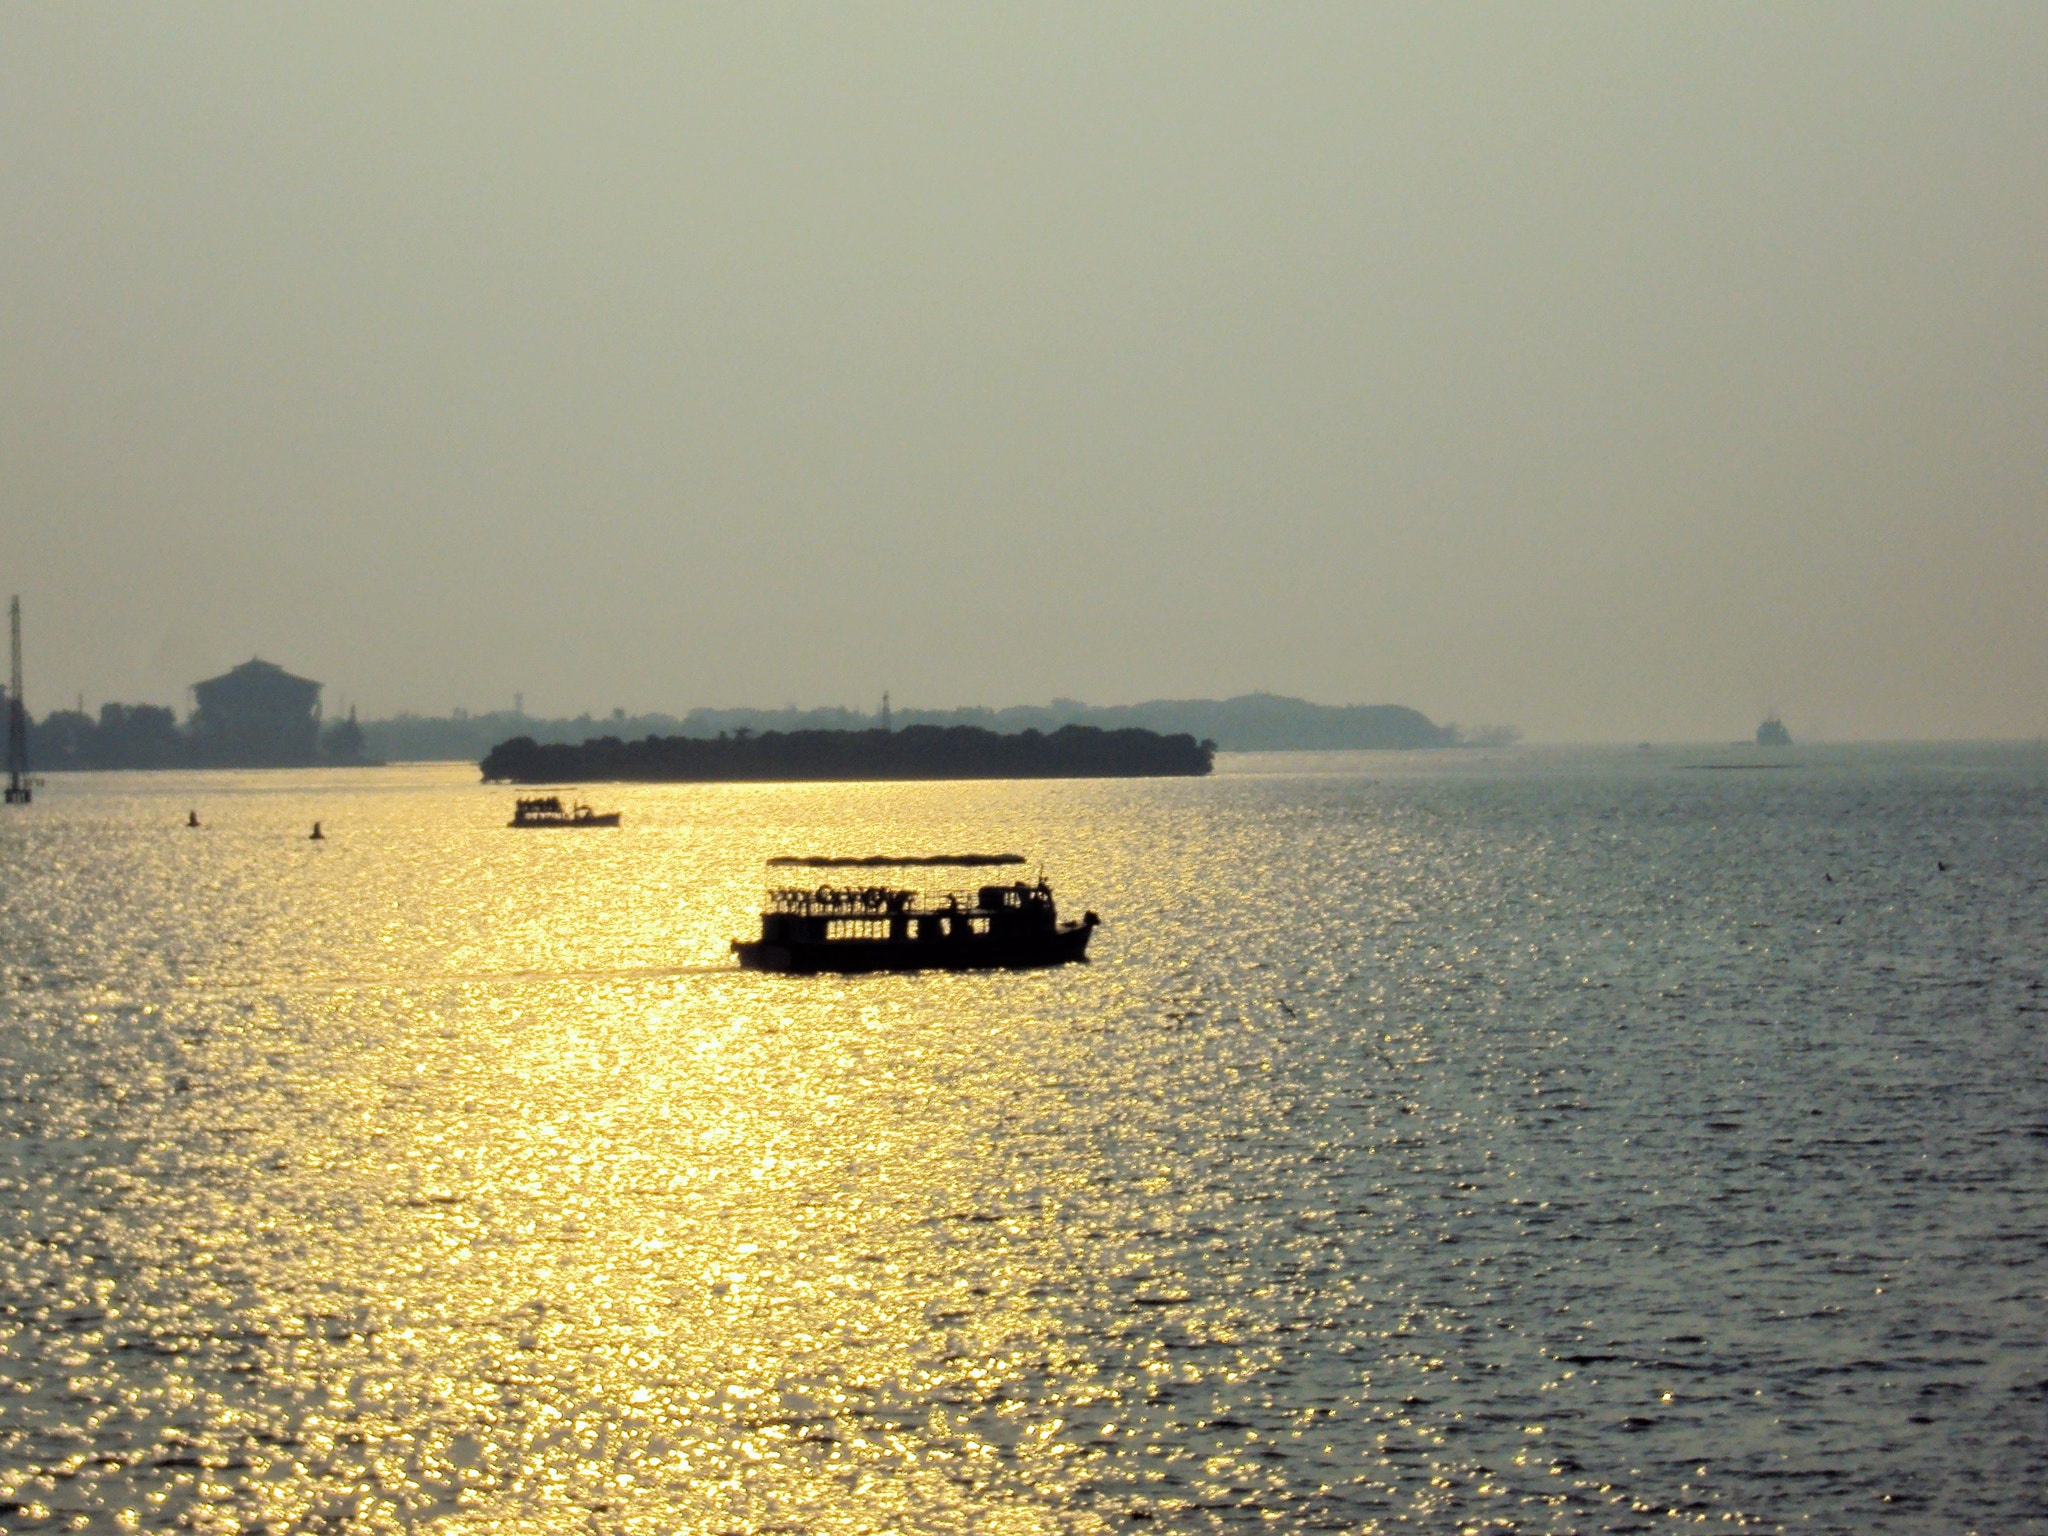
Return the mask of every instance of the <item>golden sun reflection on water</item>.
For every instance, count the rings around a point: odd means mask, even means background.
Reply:
[[[1051,998],[1072,1004],[1073,978],[933,976],[801,981],[734,973],[721,952],[753,923],[766,851],[934,846],[987,825],[916,814],[927,793],[858,788],[777,793],[771,823],[747,824],[764,791],[728,790],[738,816],[665,821],[660,796],[629,793],[629,834],[519,837],[484,826],[426,857],[399,815],[379,849],[338,829],[311,872],[329,899],[291,916],[328,942],[275,948],[333,993],[266,998],[272,1030],[306,1037],[274,1163],[299,1177],[250,1191],[299,1235],[290,1289],[301,1298],[353,1298],[288,1351],[308,1413],[267,1475],[237,1482],[274,1522],[496,1527],[578,1509],[610,1528],[717,1529],[793,1521],[808,1529],[870,1529],[896,1514],[925,1528],[1043,1529],[1068,1488],[1047,1387],[1079,1369],[1030,1297],[1062,1288],[1028,1231],[1059,1207],[1062,1169],[993,1212],[977,1155],[977,1120],[1018,1091],[1002,1038]],[[865,818],[860,803],[894,799],[898,823]],[[411,978],[399,988],[363,983],[381,965]]]
[[[575,1505],[654,1524],[727,1519],[866,1529],[891,1508],[930,1525],[952,1506],[967,1525],[1044,1526],[1043,1499],[1066,1491],[1045,1387],[1079,1370],[1030,1298],[1062,1284],[1035,1244],[1011,1240],[1060,1204],[1059,1175],[997,1213],[975,1205],[987,1174],[974,1166],[973,1112],[1007,1075],[946,1023],[997,1003],[989,979],[823,983],[839,1006],[819,1007],[812,988],[734,976],[650,983],[526,987],[493,1010],[497,1048],[439,1064],[441,1081],[390,1106],[378,1140],[394,1160],[364,1168],[356,1200],[379,1213],[361,1248],[412,1331],[447,1327],[480,1352],[463,1375],[495,1384],[473,1427],[437,1437],[475,1447],[477,1462],[454,1483],[537,1509]],[[446,1310],[440,1325],[417,1314],[429,1294]],[[1003,1386],[1021,1375],[1031,1390],[1010,1399]],[[783,1468],[762,1494],[761,1463]]]

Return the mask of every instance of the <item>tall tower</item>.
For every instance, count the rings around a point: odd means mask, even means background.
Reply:
[[[21,616],[19,598],[15,596],[10,605],[11,669],[8,703],[7,784],[4,797],[7,804],[28,804],[32,797],[28,766],[28,720],[23,699],[23,675],[21,645]]]

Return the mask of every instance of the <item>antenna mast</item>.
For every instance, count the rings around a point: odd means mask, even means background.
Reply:
[[[28,767],[28,721],[23,698],[23,676],[21,642],[21,617],[19,597],[15,596],[10,605],[11,667],[8,707],[7,784],[4,797],[7,804],[28,804],[32,797]]]

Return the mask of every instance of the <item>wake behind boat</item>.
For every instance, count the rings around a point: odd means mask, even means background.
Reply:
[[[733,941],[731,947],[743,968],[799,973],[1030,968],[1085,961],[1088,941],[1100,919],[1091,910],[1079,921],[1060,922],[1050,886],[1041,878],[1036,883],[984,884],[973,892],[928,892],[884,884],[771,887],[764,902],[759,939]],[[1020,865],[1026,861],[1017,854],[959,854],[911,857],[781,858],[769,860],[771,868],[854,869]]]
[[[563,828],[618,827],[622,814],[616,811],[600,813],[581,801],[566,809],[558,795],[520,797],[516,800],[514,814],[508,825],[514,828]]]

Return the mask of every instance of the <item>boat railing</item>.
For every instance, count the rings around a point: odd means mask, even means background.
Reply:
[[[790,886],[771,888],[765,896],[763,911],[792,915],[840,917],[871,916],[917,916],[977,912],[984,913],[1005,908],[1023,910],[1053,901],[1050,887],[1042,881],[1032,886],[1020,881],[1006,886],[985,886],[967,890],[945,887],[924,890],[880,885],[857,887],[825,884],[812,888]],[[994,901],[988,899],[992,891],[1000,893]]]
[[[768,893],[766,910],[807,915],[881,915],[907,914],[923,910],[920,892],[911,889],[874,886],[859,888],[822,885],[813,889],[790,887],[775,888]]]

